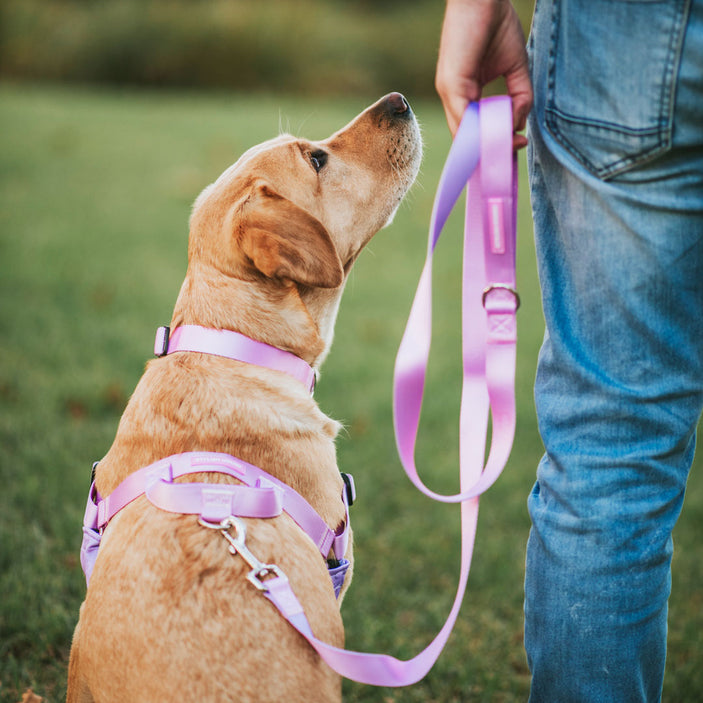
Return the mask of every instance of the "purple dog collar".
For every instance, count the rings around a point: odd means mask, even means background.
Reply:
[[[158,328],[155,339],[154,354],[159,357],[182,351],[206,353],[276,370],[288,374],[303,384],[311,394],[315,388],[316,372],[307,362],[292,353],[252,339],[234,331],[210,329],[194,325],[183,325],[171,331],[169,327],[163,326]]]

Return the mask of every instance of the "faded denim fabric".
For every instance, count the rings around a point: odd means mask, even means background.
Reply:
[[[682,507],[703,400],[703,0],[538,0],[529,47],[536,98],[529,124],[529,169],[546,332],[538,364],[535,394],[540,430],[546,449],[528,505],[533,524],[527,548],[525,595],[525,644],[532,677],[532,703],[619,703],[660,701],[666,652],[667,608],[671,580],[672,530]]]

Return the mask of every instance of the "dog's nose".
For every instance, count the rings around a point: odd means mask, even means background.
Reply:
[[[391,120],[405,120],[412,119],[413,115],[412,110],[404,96],[397,92],[393,92],[381,99],[377,105],[377,110]]]
[[[388,107],[395,115],[401,115],[411,109],[405,98],[401,93],[393,92],[387,96]]]

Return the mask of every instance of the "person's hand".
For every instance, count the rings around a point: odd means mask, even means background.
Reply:
[[[527,116],[532,106],[533,94],[528,65],[524,34],[516,12],[509,0],[448,0],[442,30],[435,82],[436,88],[443,105],[450,130],[454,135],[469,102],[480,100],[483,86],[502,75],[513,104],[513,123],[516,132],[524,129]],[[527,144],[526,137],[515,134],[514,148],[521,148]]]

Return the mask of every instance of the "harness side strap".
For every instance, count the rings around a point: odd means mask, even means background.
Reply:
[[[325,559],[332,549],[336,558],[341,559],[344,555],[348,541],[349,523],[347,491],[342,492],[346,511],[345,529],[338,535],[331,529],[302,496],[289,486],[255,466],[231,456],[212,452],[192,452],[168,457],[131,474],[106,498],[100,498],[92,485],[89,495],[84,525],[101,531],[113,516],[131,502],[148,491],[157,506],[172,512],[193,513],[206,505],[213,522],[222,513],[222,519],[233,514],[247,517],[272,517],[280,513],[279,505],[311,539]],[[174,479],[190,474],[209,471],[227,474],[246,484],[225,486],[208,484],[174,484]],[[227,506],[234,508],[240,506],[246,513],[229,512],[224,516]]]
[[[194,469],[198,468],[202,471],[204,466],[214,465],[228,467],[237,471],[242,474],[238,477],[248,483],[263,480],[283,490],[283,509],[310,538],[314,543],[323,557],[327,559],[330,549],[334,550],[336,558],[340,559],[344,556],[344,552],[337,552],[337,545],[341,545],[343,540],[348,537],[349,518],[347,512],[344,532],[339,536],[331,529],[310,505],[305,498],[285,483],[272,476],[256,466],[229,455],[209,452],[195,452],[187,455]],[[343,491],[343,497],[346,501],[347,491]],[[343,548],[346,552],[346,542]]]

